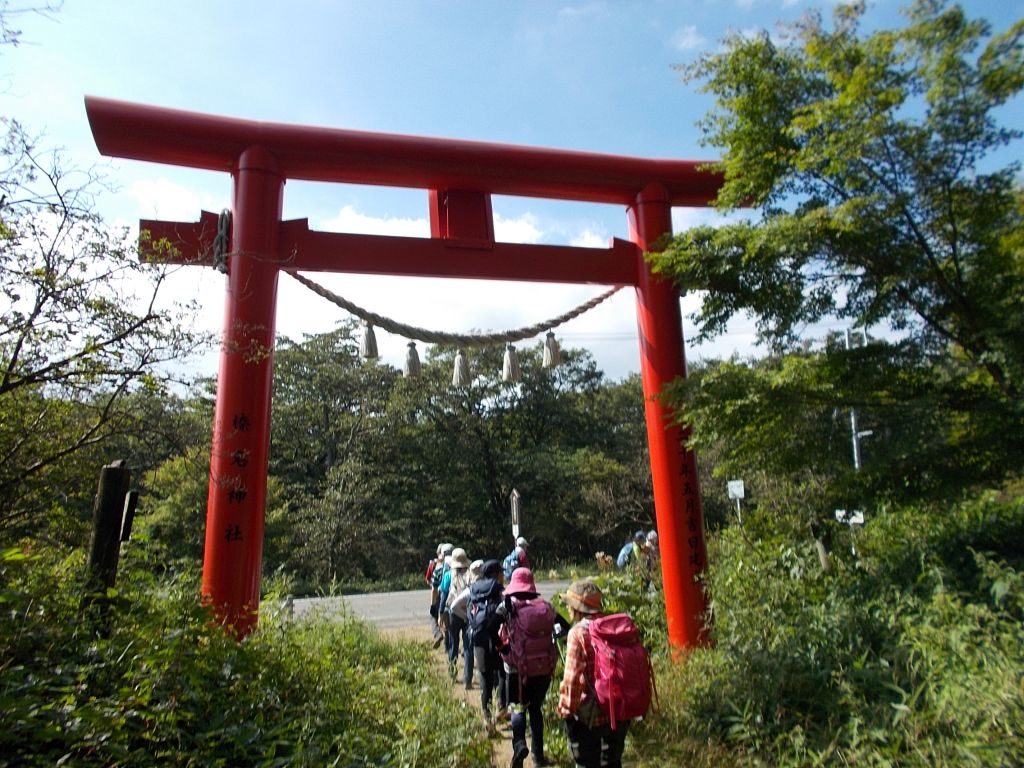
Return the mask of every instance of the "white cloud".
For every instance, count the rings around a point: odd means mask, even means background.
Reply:
[[[606,248],[608,245],[609,238],[602,235],[590,229],[586,229],[571,238],[569,244],[576,247]]]
[[[407,218],[387,216],[380,217],[364,214],[351,205],[346,205],[333,217],[319,222],[314,228],[323,231],[410,237],[430,237],[430,224],[427,218]],[[544,235],[534,215],[527,213],[513,218],[506,218],[498,214],[494,215],[495,236],[498,241],[517,243],[539,243]]]
[[[537,218],[532,214],[526,213],[514,218],[505,218],[499,214],[494,214],[495,239],[500,242],[519,243],[539,243],[545,233],[538,226]]]
[[[606,10],[606,4],[599,0],[595,0],[591,2],[586,2],[574,5],[563,6],[558,10],[557,15],[562,18],[575,18],[603,14]]]
[[[129,185],[128,194],[134,201],[141,216],[168,221],[198,221],[201,210],[219,211],[224,205],[217,197],[208,193],[198,195],[193,187],[187,187],[161,176],[135,181]]]
[[[694,227],[703,226],[720,226],[750,217],[754,212],[739,210],[724,215],[716,209],[708,207],[673,207],[672,212],[673,231],[678,233]]]
[[[670,41],[673,48],[682,51],[686,51],[695,50],[703,47],[707,41],[697,30],[696,25],[687,25],[675,31],[671,37]]]
[[[361,234],[384,235],[415,237],[430,237],[429,221],[425,218],[373,217],[359,212],[352,205],[345,205],[334,218],[320,222],[315,228],[325,231]]]

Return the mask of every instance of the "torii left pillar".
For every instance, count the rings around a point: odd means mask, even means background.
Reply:
[[[240,638],[255,629],[258,614],[270,432],[270,411],[278,277],[277,258],[284,180],[272,155],[257,145],[242,151],[234,175],[234,213],[218,381],[209,491],[202,588],[203,598]]]

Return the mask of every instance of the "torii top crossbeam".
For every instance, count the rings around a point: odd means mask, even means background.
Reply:
[[[86,106],[98,150],[104,155],[233,173],[244,150],[259,145],[274,157],[280,174],[288,179],[443,190],[477,190],[497,194],[632,205],[640,191],[654,182],[665,188],[670,206],[704,206],[713,200],[722,181],[717,174],[701,169],[702,163],[693,161],[649,159],[468,141],[462,141],[251,121],[87,97]]]
[[[707,600],[700,583],[707,555],[694,454],[683,449],[681,432],[660,393],[665,383],[686,374],[679,302],[675,287],[653,275],[642,256],[671,231],[671,206],[708,205],[723,180],[696,161],[662,160],[257,122],[86,97],[86,108],[97,146],[104,155],[226,172],[234,178],[233,211],[210,478],[203,579],[203,596],[240,636],[255,627],[259,603],[278,273],[283,269],[630,284],[635,286],[645,409],[670,643],[681,649],[704,641]],[[283,191],[287,179],[422,188],[429,193],[431,238],[406,238],[310,232],[304,221],[281,222]],[[626,205],[631,242],[617,241],[607,249],[495,243],[490,195],[502,194]],[[202,263],[213,233],[199,224],[142,223],[156,238],[167,237],[181,250],[183,263]]]

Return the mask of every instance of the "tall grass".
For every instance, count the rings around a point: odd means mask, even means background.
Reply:
[[[661,711],[631,733],[630,750],[640,766],[677,765],[798,766],[833,765],[894,766],[1024,766],[1024,538],[1024,504],[1019,496],[990,496],[943,510],[915,508],[879,512],[857,536],[855,557],[841,536],[830,573],[821,572],[813,545],[777,533],[770,520],[750,519],[748,530],[730,529],[709,541],[715,647],[692,652],[683,664],[671,664],[664,653],[658,660]]]

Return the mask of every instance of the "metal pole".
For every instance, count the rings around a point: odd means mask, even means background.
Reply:
[[[859,442],[860,435],[859,434],[856,409],[851,407],[850,416],[852,439],[853,459],[856,472],[861,469],[861,462]],[[845,345],[848,352],[852,348],[852,334],[848,327],[845,331]]]
[[[235,195],[223,336],[220,360],[211,462],[202,592],[215,614],[242,638],[255,628],[258,616],[270,429],[270,414],[278,268],[276,260],[284,181],[272,156],[260,147],[251,147],[241,153],[235,172]]]
[[[670,645],[681,651],[707,642],[705,622],[707,599],[700,578],[706,566],[706,545],[695,455],[683,449],[684,434],[675,421],[675,414],[660,397],[663,387],[677,377],[685,376],[685,362],[678,292],[671,282],[655,277],[641,255],[637,289],[637,308],[641,358],[641,370],[652,475]],[[643,190],[628,210],[631,238],[643,252],[652,250],[663,235],[671,233],[671,204],[666,189],[653,184]]]

